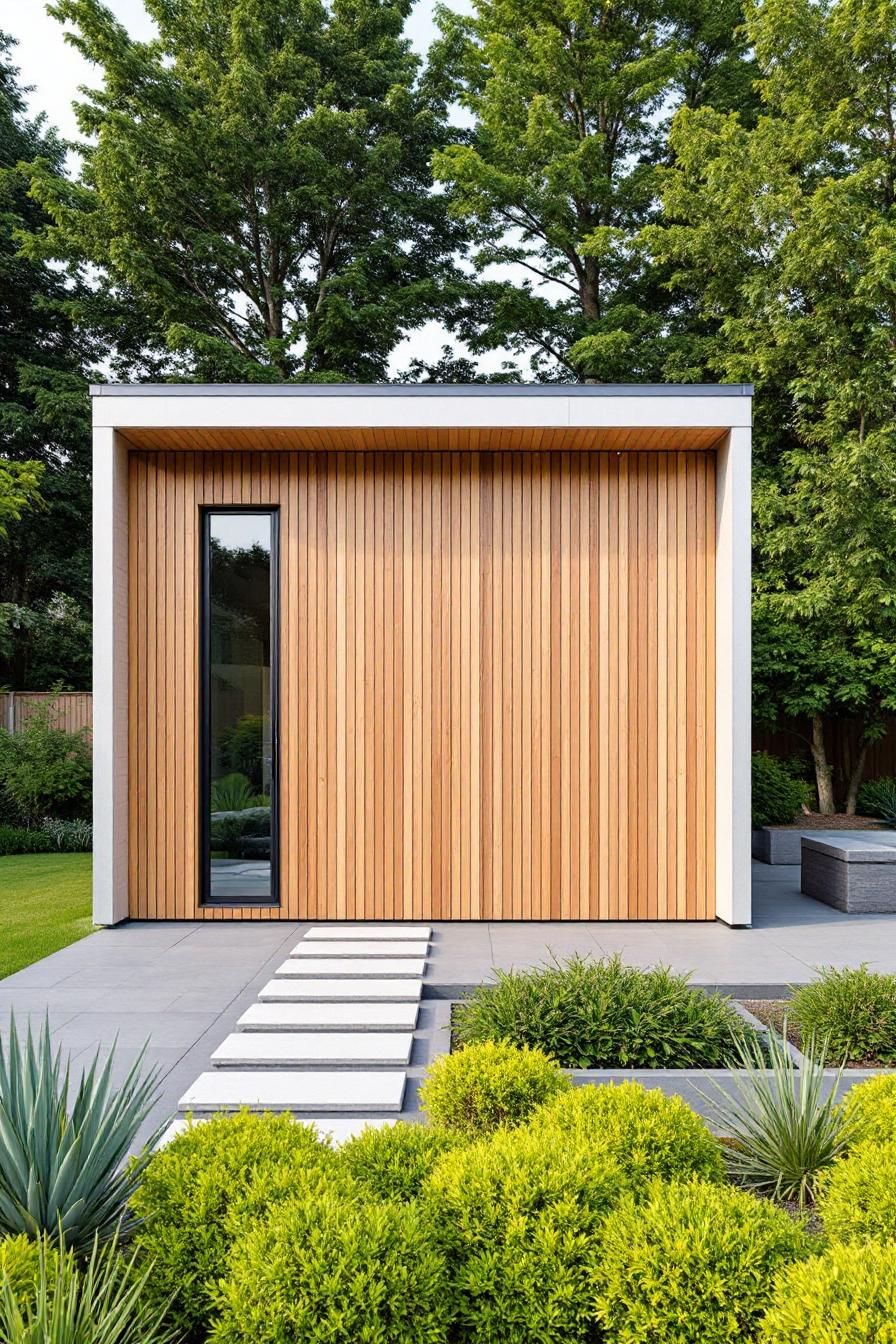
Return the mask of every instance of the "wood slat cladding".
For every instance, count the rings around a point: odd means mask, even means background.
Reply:
[[[131,453],[130,458],[130,910],[140,918],[437,919],[706,919],[714,917],[715,795],[714,738],[715,458],[705,452],[432,452]],[[280,650],[281,908],[198,909],[197,746],[200,505],[280,506]]]

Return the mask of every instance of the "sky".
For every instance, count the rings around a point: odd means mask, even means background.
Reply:
[[[62,25],[46,13],[45,0],[0,0],[0,27],[18,40],[12,57],[20,69],[23,84],[34,86],[29,96],[30,112],[46,111],[50,122],[67,138],[76,139],[77,131],[71,103],[78,97],[78,85],[95,83],[97,73],[65,39]],[[449,338],[442,325],[434,322],[425,325],[397,349],[392,360],[393,373],[405,366],[412,355],[435,360]],[[105,0],[106,4],[136,39],[145,40],[152,36],[153,28],[141,0]],[[418,0],[406,31],[416,49],[423,55],[436,32],[433,16],[436,0]],[[479,361],[483,369],[497,371],[506,355],[498,352]]]

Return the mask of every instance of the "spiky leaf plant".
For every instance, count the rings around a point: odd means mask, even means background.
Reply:
[[[133,1261],[124,1260],[118,1252],[117,1237],[103,1247],[96,1238],[86,1264],[80,1265],[74,1250],[56,1255],[47,1237],[39,1242],[39,1257],[34,1294],[23,1300],[5,1274],[0,1275],[0,1338],[7,1344],[137,1344],[170,1344],[176,1337],[155,1304],[146,1299],[144,1289],[153,1266],[138,1270]]]
[[[12,1017],[7,1050],[0,1044],[0,1233],[57,1236],[78,1252],[86,1252],[97,1234],[102,1241],[116,1234],[127,1220],[126,1205],[139,1180],[157,1134],[142,1155],[125,1167],[124,1161],[156,1097],[158,1071],[143,1072],[143,1051],[119,1087],[113,1085],[114,1046],[103,1065],[98,1052],[73,1090],[69,1064],[53,1049],[47,1020],[36,1040],[30,1028],[23,1043]]]
[[[782,1201],[795,1202],[803,1209],[814,1201],[820,1175],[846,1151],[852,1128],[836,1098],[840,1073],[830,1080],[830,1088],[825,1090],[825,1048],[811,1046],[810,1054],[799,1068],[787,1047],[785,1018],[782,1036],[770,1029],[764,1045],[758,1037],[737,1042],[736,1068],[743,1073],[733,1075],[734,1097],[714,1082],[716,1096],[701,1094],[711,1107],[710,1124],[732,1142],[724,1150],[730,1176],[739,1184]]]

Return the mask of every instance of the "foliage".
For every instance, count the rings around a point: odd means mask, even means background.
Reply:
[[[0,825],[0,856],[29,854],[50,852],[53,848],[47,834],[41,830],[33,830],[20,827]]]
[[[882,1074],[852,1086],[843,1101],[844,1116],[851,1128],[853,1142],[872,1140],[879,1143],[887,1143],[896,1139],[896,1076]]]
[[[6,1344],[137,1344],[174,1344],[176,1337],[155,1306],[148,1301],[146,1287],[152,1267],[139,1272],[134,1263],[119,1256],[117,1241],[103,1247],[96,1241],[85,1264],[81,1264],[72,1250],[58,1254],[45,1237],[38,1245],[38,1270],[36,1294],[31,1302],[17,1297],[12,1285],[0,1275],[0,1335]]]
[[[444,1344],[453,1309],[445,1259],[437,1246],[431,1224],[418,1205],[345,1200],[338,1191],[324,1190],[281,1204],[264,1220],[247,1227],[233,1251],[229,1273],[216,1293],[220,1314],[208,1338],[215,1344],[415,1344]]]
[[[593,1276],[597,1320],[615,1344],[739,1344],[751,1338],[771,1297],[773,1275],[778,1269],[807,1254],[810,1242],[804,1230],[783,1210],[744,1192],[711,1183],[653,1182],[643,1203],[627,1198],[606,1220]]]
[[[545,1103],[530,1117],[529,1128],[550,1143],[553,1136],[573,1135],[588,1140],[601,1157],[609,1156],[625,1174],[634,1188],[655,1177],[672,1178],[696,1175],[708,1180],[722,1180],[725,1170],[721,1147],[700,1117],[678,1097],[667,1096],[656,1089],[648,1089],[630,1080],[616,1085],[580,1086]]]
[[[12,1016],[7,1047],[0,1044],[0,1234],[61,1235],[65,1243],[81,1252],[97,1237],[106,1240],[130,1225],[125,1206],[139,1182],[148,1159],[147,1149],[124,1170],[122,1164],[156,1099],[156,1073],[143,1074],[142,1052],[117,1089],[111,1081],[116,1059],[114,1045],[101,1067],[99,1050],[73,1090],[69,1065],[63,1069],[61,1051],[53,1052],[48,1020],[35,1040],[30,1027],[23,1044]]]
[[[789,1266],[776,1278],[773,1301],[761,1325],[759,1337],[762,1344],[886,1344],[896,1344],[896,1245],[881,1246],[872,1242],[861,1246],[830,1245],[822,1255]]]
[[[53,854],[7,856],[0,859],[0,921],[3,931],[0,941],[0,980],[92,932],[91,903],[91,856],[87,854]]]
[[[821,967],[818,978],[795,990],[791,1003],[791,1017],[804,1037],[826,1042],[828,1056],[838,1061],[874,1061],[886,1065],[896,1064],[896,975],[874,972],[864,965],[853,968]]]
[[[253,807],[255,796],[250,781],[245,774],[234,772],[211,781],[211,808],[212,812],[223,811],[241,811]]]
[[[78,276],[95,267],[99,279],[89,311],[95,329],[106,332],[119,367],[214,381],[261,382],[281,379],[375,381],[385,378],[389,356],[406,331],[441,311],[454,291],[456,229],[448,220],[443,198],[431,191],[430,155],[446,138],[446,109],[401,33],[411,5],[405,0],[146,0],[158,37],[139,43],[99,0],[59,0],[50,11],[70,28],[67,37],[102,76],[78,106],[82,167],[77,183],[62,183],[38,162],[32,166],[32,191],[53,222],[27,240],[29,257],[61,259]]]
[[[47,817],[40,822],[40,831],[54,851],[70,853],[91,851],[92,846],[92,823],[84,819],[67,820]]]
[[[864,782],[858,790],[857,799],[857,810],[860,814],[881,818],[890,828],[896,828],[896,779],[886,777]]]
[[[811,800],[811,790],[805,781],[796,776],[786,763],[765,752],[754,752],[752,756],[752,824],[754,828],[792,822],[804,805],[808,806]]]
[[[823,1051],[818,1052],[819,1058],[806,1058],[799,1069],[788,1050],[785,1036],[768,1031],[765,1052],[758,1039],[739,1045],[737,1065],[745,1076],[733,1075],[733,1095],[715,1083],[716,1095],[705,1097],[712,1107],[710,1120],[716,1130],[733,1140],[724,1151],[731,1176],[750,1189],[804,1206],[814,1199],[821,1175],[845,1152],[851,1133],[836,1099],[837,1087],[826,1086]]]
[[[268,1205],[308,1188],[315,1188],[332,1160],[332,1153],[313,1128],[296,1122],[288,1115],[240,1113],[231,1115],[222,1114],[186,1130],[152,1158],[131,1198],[132,1211],[140,1221],[134,1234],[137,1248],[155,1266],[147,1288],[151,1298],[159,1307],[170,1301],[171,1318],[187,1335],[200,1336],[209,1323],[214,1285],[225,1272],[230,1247],[250,1214],[260,1218]]]
[[[544,1050],[566,1068],[635,1067],[715,1067],[727,1064],[736,1043],[748,1030],[727,999],[690,988],[685,977],[661,967],[646,971],[625,966],[618,956],[603,960],[574,957],[567,961],[525,971],[497,972],[497,983],[483,986],[455,1010],[454,1027],[457,1039],[464,1044],[504,1040]]]
[[[337,1161],[373,1198],[406,1202],[416,1198],[424,1181],[442,1155],[456,1147],[460,1140],[452,1132],[423,1125],[397,1122],[379,1127],[369,1126],[342,1144],[337,1153]]]
[[[23,1234],[0,1239],[0,1301],[6,1292],[23,1310],[27,1304],[33,1303],[37,1297],[41,1268],[41,1243]],[[49,1254],[52,1262],[56,1252],[51,1248]],[[0,1320],[2,1320],[2,1307],[0,1307]]]
[[[0,729],[0,786],[13,805],[25,819],[36,821],[45,816],[74,817],[89,815],[91,804],[92,757],[89,736],[85,729],[72,734],[58,726],[58,712],[49,702],[37,706],[30,714],[21,730],[13,734]]]
[[[434,1126],[471,1137],[523,1122],[540,1103],[571,1086],[570,1081],[555,1062],[539,1049],[502,1042],[486,1041],[437,1058],[430,1068],[420,1090],[421,1109]]]
[[[218,753],[224,765],[232,772],[244,775],[250,783],[250,792],[262,787],[262,762],[265,721],[264,716],[253,714],[244,714],[233,724],[223,729],[218,735],[217,746]]]
[[[825,1176],[820,1188],[818,1206],[826,1233],[835,1240],[845,1242],[875,1240],[883,1242],[896,1242],[896,1138],[884,1143],[866,1140],[851,1147],[847,1156],[835,1164]]]
[[[586,1136],[520,1129],[504,1130],[443,1157],[424,1186],[423,1199],[444,1242],[450,1262],[461,1339],[470,1344],[571,1344],[591,1338],[593,1319],[587,1292],[590,1271],[600,1251],[600,1228],[628,1185],[616,1163],[596,1151]]]
[[[25,512],[40,502],[39,487],[43,474],[43,464],[35,461],[15,462],[0,457],[0,540],[7,540],[9,523],[20,521]]]
[[[6,667],[9,680],[15,685],[48,687],[59,684],[74,688],[89,689],[91,684],[92,638],[88,603],[55,588],[45,597],[36,597],[30,606],[17,601],[0,602],[0,667]],[[40,554],[33,548],[28,560],[36,564]],[[6,570],[6,576],[12,581],[15,560]],[[25,574],[21,581],[34,583],[33,575]],[[60,481],[57,489],[61,491],[65,488]],[[20,554],[16,562],[24,563]]]
[[[539,10],[525,0],[476,0],[470,17],[443,7],[437,13],[443,36],[434,51],[434,65],[475,121],[472,138],[464,134],[434,156],[435,173],[447,188],[454,213],[468,224],[478,248],[474,262],[481,281],[459,327],[473,351],[506,347],[516,354],[529,354],[536,378],[567,381],[587,373],[602,381],[663,378],[671,367],[693,365],[693,326],[684,305],[674,307],[661,286],[662,274],[647,263],[636,242],[639,229],[655,212],[658,164],[663,160],[669,110],[680,103],[749,107],[751,68],[738,32],[742,12],[737,0],[681,6],[658,0],[608,5],[595,0],[570,0]],[[489,268],[524,267],[529,277],[521,284]]]

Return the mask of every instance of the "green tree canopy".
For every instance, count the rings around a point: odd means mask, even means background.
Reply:
[[[138,43],[98,0],[58,0],[51,12],[74,27],[68,37],[102,73],[102,87],[88,91],[76,108],[84,142],[79,181],[67,184],[39,161],[33,169],[33,192],[53,222],[31,242],[31,255],[96,270],[102,279],[90,316],[131,375],[151,373],[220,381],[315,379],[379,380],[385,377],[389,355],[403,335],[453,302],[457,229],[448,219],[443,200],[431,188],[430,157],[446,137],[446,105],[418,75],[418,62],[402,34],[410,0],[145,0],[159,38]]]
[[[665,158],[668,115],[677,103],[698,106],[711,99],[723,108],[752,106],[751,69],[736,32],[741,16],[739,0],[476,0],[469,19],[442,7],[438,12],[442,35],[432,61],[476,122],[472,142],[461,137],[435,154],[435,174],[449,188],[453,213],[468,223],[478,245],[477,270],[510,263],[525,268],[531,279],[523,285],[499,278],[484,278],[460,328],[474,350],[506,346],[516,354],[530,354],[537,376],[571,378],[589,375],[602,380],[654,378],[691,368],[692,307],[671,299],[636,243],[641,228],[657,213],[657,167]]]
[[[711,360],[723,375],[757,381],[760,452],[756,471],[754,601],[756,710],[763,717],[805,712],[814,722],[811,742],[822,809],[834,810],[834,788],[823,742],[823,724],[830,715],[860,715],[868,740],[881,731],[882,711],[896,709],[896,248],[896,6],[888,0],[762,0],[749,14],[748,31],[761,70],[763,113],[754,127],[745,126],[736,113],[684,109],[674,121],[671,142],[677,161],[664,177],[664,204],[671,223],[646,231],[655,254],[689,293],[701,289],[703,313],[719,329]],[[860,758],[841,791],[852,808],[864,761]]]

